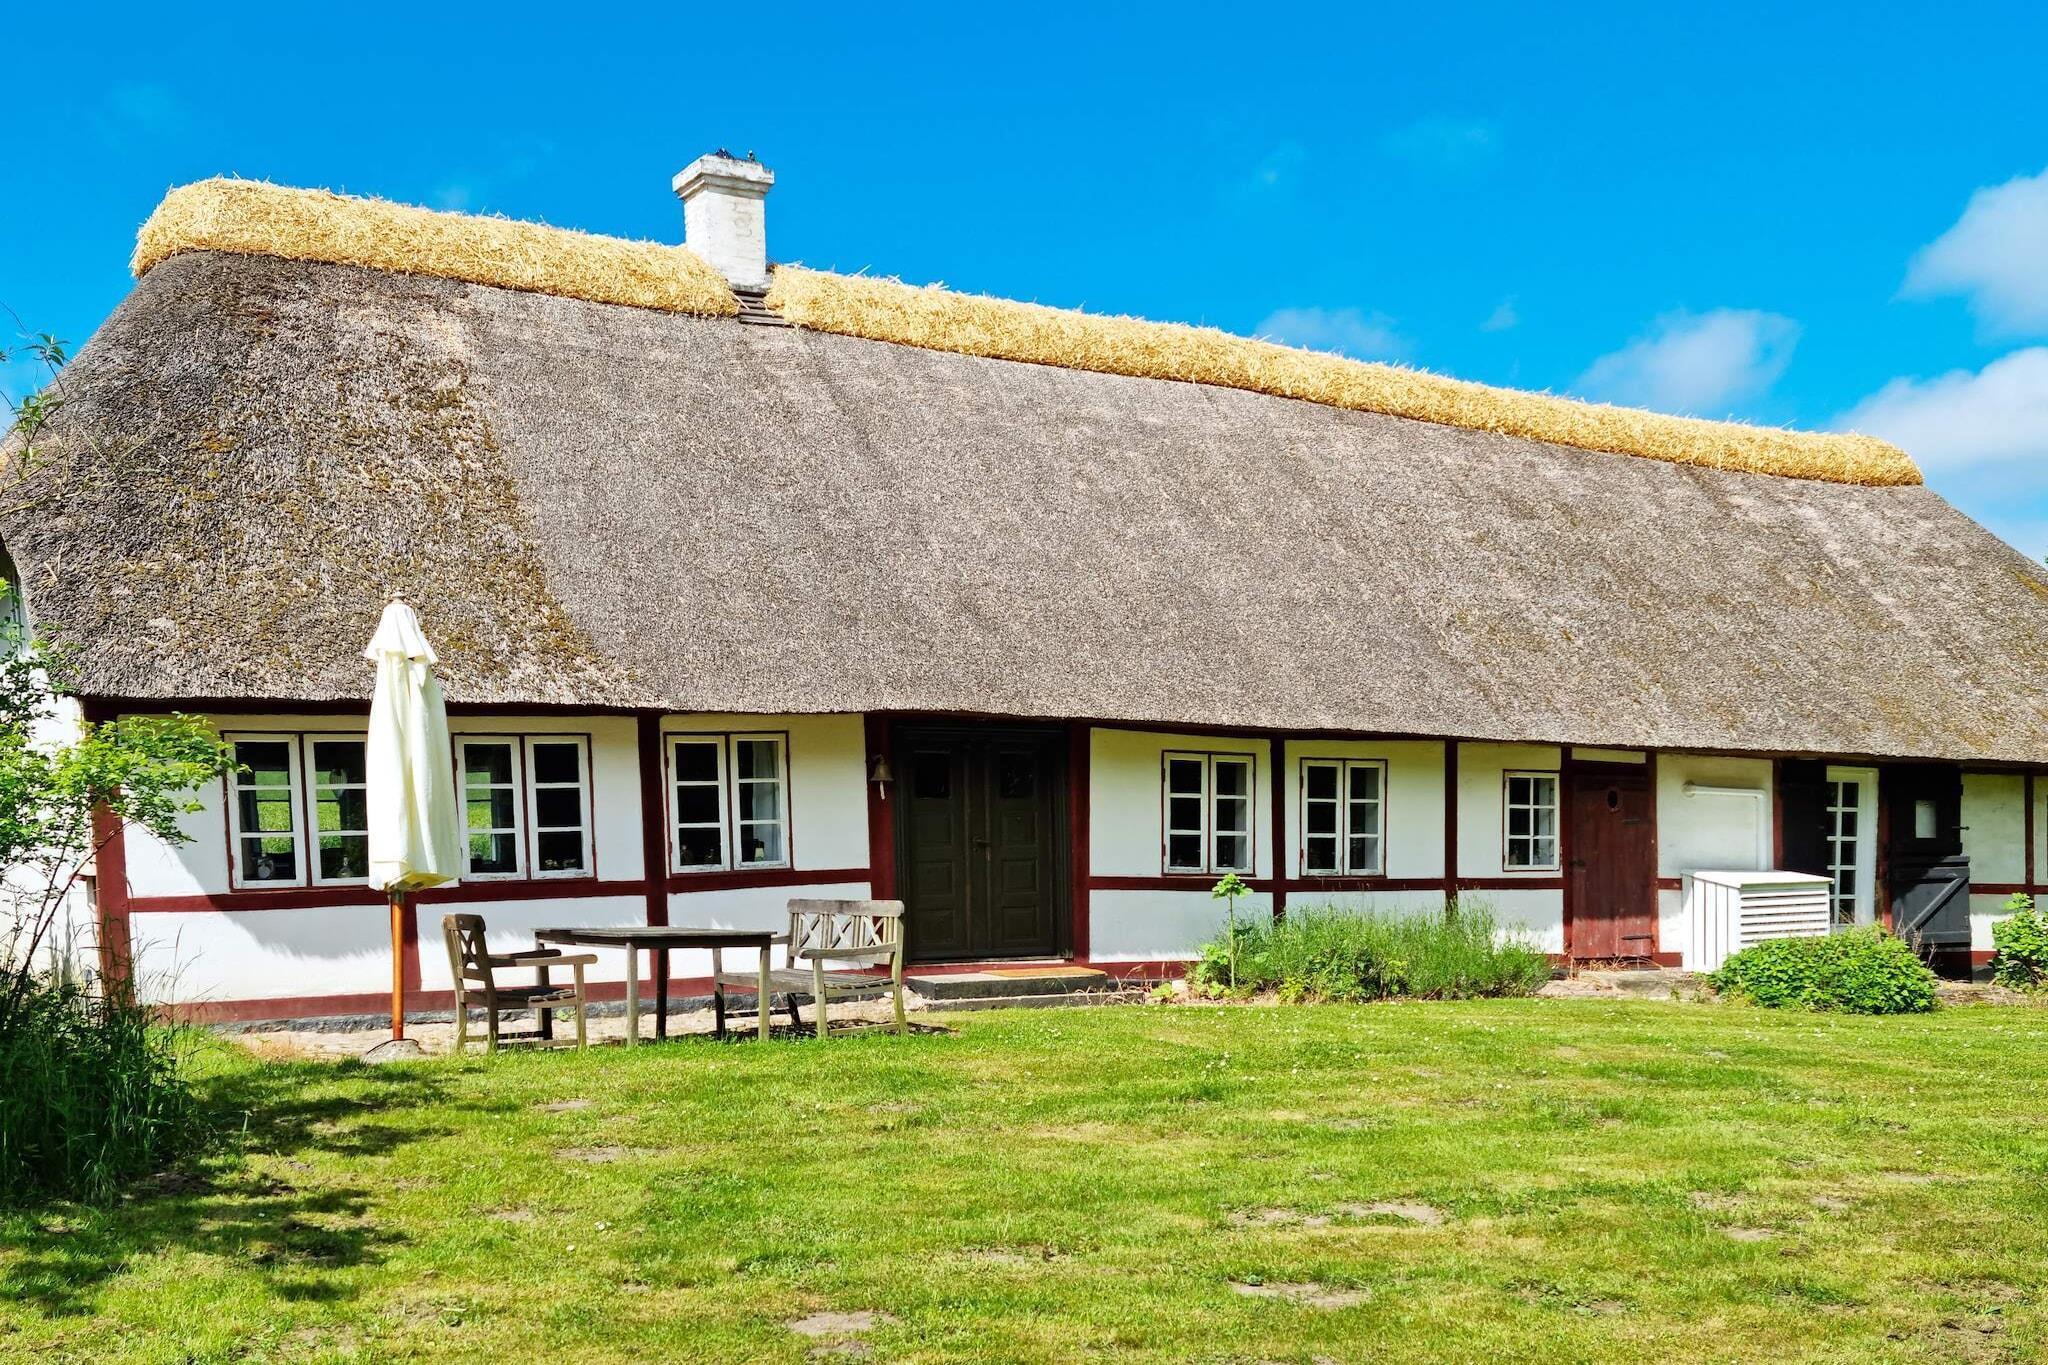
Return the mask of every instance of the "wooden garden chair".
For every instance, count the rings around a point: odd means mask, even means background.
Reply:
[[[794,996],[807,992],[815,1003],[815,1031],[821,1040],[827,1033],[827,1001],[869,995],[885,987],[894,994],[894,1031],[907,1034],[903,988],[903,901],[794,899],[789,902],[790,929],[775,941],[788,943],[787,966],[768,972],[769,998],[757,1000],[757,1009],[767,1012],[776,991],[785,992],[792,1022],[801,1027]],[[760,992],[758,973],[723,973],[719,954],[714,949],[713,980],[719,994],[734,990]],[[827,962],[889,967],[887,980],[868,974],[827,970]]]
[[[499,1011],[532,1009],[538,1012],[565,1009],[575,1012],[574,1047],[587,1048],[587,1001],[583,969],[598,960],[596,954],[566,955],[556,948],[538,948],[511,954],[489,953],[484,919],[474,914],[450,914],[443,919],[443,931],[456,995],[454,1052],[463,1053],[469,1040],[468,1017],[472,1009],[483,1009],[486,1019],[486,1053],[495,1053],[500,1042]],[[536,968],[536,983],[529,986],[498,984],[495,974],[498,969]],[[539,1028],[531,1035],[515,1035],[543,1046],[569,1046],[568,1040],[555,1041]],[[548,973],[556,967],[571,967],[574,981],[567,985],[551,984]]]

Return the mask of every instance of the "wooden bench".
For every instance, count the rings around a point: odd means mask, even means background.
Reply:
[[[596,954],[564,955],[559,949],[539,948],[512,954],[489,953],[484,918],[473,914],[452,914],[443,918],[443,929],[456,996],[454,1053],[461,1054],[468,1044],[468,1014],[479,1007],[486,1013],[486,1053],[495,1053],[500,1042],[499,1011],[534,1009],[537,1013],[566,1008],[575,1011],[575,1047],[587,1048],[587,1003],[583,968],[597,961]],[[495,980],[496,969],[536,968],[537,982],[532,986],[500,985]],[[545,1029],[538,1029],[531,1035],[516,1035],[542,1046],[567,1046],[569,1042],[553,1040]],[[571,967],[574,981],[566,985],[553,985],[548,978],[551,968]]]
[[[767,972],[768,996],[756,1000],[764,1020],[776,990],[786,993],[792,1022],[801,1027],[795,1001],[797,993],[809,994],[815,1002],[815,1031],[821,1039],[827,1034],[827,1001],[871,994],[886,987],[894,994],[894,1031],[907,1034],[903,989],[903,901],[796,899],[789,901],[790,929],[784,941],[788,944],[787,966]],[[713,979],[722,1012],[724,993],[735,990],[760,993],[762,987],[756,974],[724,973],[719,952],[713,949]],[[887,965],[889,977],[826,969],[827,962]]]

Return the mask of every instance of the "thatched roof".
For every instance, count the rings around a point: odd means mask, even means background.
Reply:
[[[1220,387],[1073,370],[329,264],[193,251],[157,264],[65,374],[68,405],[29,489],[41,502],[0,522],[38,620],[71,636],[87,693],[134,698],[362,699],[371,681],[359,654],[388,588],[405,589],[443,653],[451,696],[462,701],[773,712],[924,710],[1657,746],[2048,762],[2048,575],[1922,487],[1817,482],[1643,460]]]

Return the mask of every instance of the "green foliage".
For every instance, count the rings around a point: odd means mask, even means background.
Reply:
[[[1237,969],[1238,923],[1235,907],[1238,899],[1249,893],[1250,888],[1236,872],[1228,872],[1218,881],[1212,891],[1212,898],[1225,900],[1226,906],[1227,925],[1224,943],[1225,969],[1224,981],[1230,989],[1236,990],[1238,981]]]
[[[2004,906],[2009,917],[1993,923],[1992,932],[1996,954],[1993,961],[1993,975],[1998,984],[2021,989],[2037,989],[2048,985],[2048,919],[2038,910],[2032,897],[2024,893],[2015,893]]]
[[[1486,906],[1467,901],[1438,910],[1403,914],[1358,913],[1333,908],[1290,910],[1282,922],[1254,921],[1230,926],[1224,936],[1205,943],[1191,975],[1195,987],[1210,992],[1275,990],[1288,1001],[1362,1001],[1402,996],[1447,999],[1531,994],[1552,976],[1548,958],[1520,933],[1501,934]],[[1226,972],[1235,950],[1235,988]]]
[[[1934,1008],[1937,980],[1907,943],[1873,925],[1817,937],[1777,939],[1756,944],[1729,957],[1708,980],[1722,994],[1768,1007],[1800,1007],[1863,1014],[1918,1013]]]
[[[54,1197],[104,1203],[190,1145],[201,1129],[193,1099],[179,1074],[178,1034],[152,1025],[146,1010],[123,999],[87,995],[78,985],[36,978],[16,1001],[6,1029],[0,1032],[0,1113],[0,1204],[27,1204]]]

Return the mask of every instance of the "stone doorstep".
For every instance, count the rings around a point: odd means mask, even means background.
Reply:
[[[1005,999],[1104,991],[1116,986],[1107,973],[1096,969],[1059,966],[1039,968],[1006,968],[961,972],[905,972],[905,985],[923,999],[931,1002],[971,999]]]

